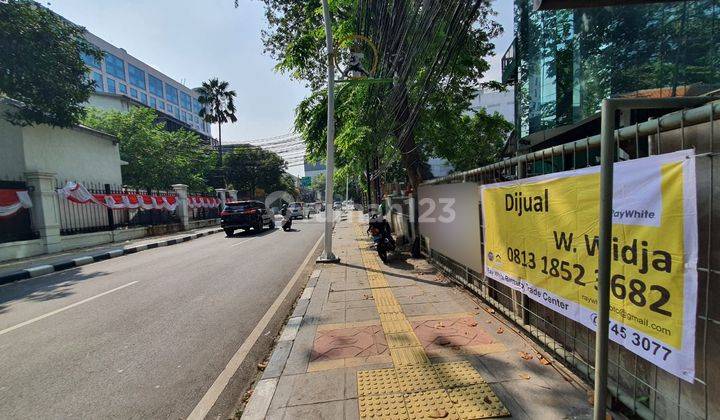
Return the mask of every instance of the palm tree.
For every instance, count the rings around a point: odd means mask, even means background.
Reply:
[[[218,123],[218,151],[219,163],[218,167],[222,169],[222,153],[221,124],[229,122],[236,122],[235,109],[233,98],[237,96],[235,90],[228,90],[229,83],[226,81],[219,81],[218,78],[212,78],[206,82],[203,82],[201,87],[196,90],[200,93],[198,101],[202,106],[198,114],[205,122],[212,123]]]

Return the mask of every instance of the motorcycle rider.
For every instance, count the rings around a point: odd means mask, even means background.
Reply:
[[[283,217],[282,224],[283,230],[288,231],[286,230],[290,230],[292,221],[288,207],[287,203],[284,203],[281,210],[281,214]]]

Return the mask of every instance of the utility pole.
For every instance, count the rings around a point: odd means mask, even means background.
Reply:
[[[330,263],[339,261],[332,251],[332,231],[334,218],[333,213],[333,183],[334,161],[334,134],[335,129],[334,118],[334,51],[332,37],[332,28],[329,8],[327,0],[322,0],[326,37],[326,43],[328,55],[327,60],[327,135],[326,152],[327,160],[326,164],[325,225],[324,251],[316,261]]]
[[[345,201],[347,202],[349,199],[349,173],[346,177],[346,192]]]

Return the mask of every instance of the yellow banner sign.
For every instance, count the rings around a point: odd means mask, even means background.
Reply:
[[[694,380],[695,317],[697,294],[697,248],[698,244],[694,157],[690,150],[618,163],[614,166],[610,338],[637,354],[690,383]],[[592,329],[596,327],[599,210],[599,167],[588,168],[483,186],[481,196],[485,231],[485,274],[527,294],[532,299]]]

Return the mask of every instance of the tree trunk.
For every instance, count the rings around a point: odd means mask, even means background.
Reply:
[[[222,149],[221,130],[221,122],[218,122],[218,167],[221,171],[222,170],[223,160],[222,153],[223,153]]]

